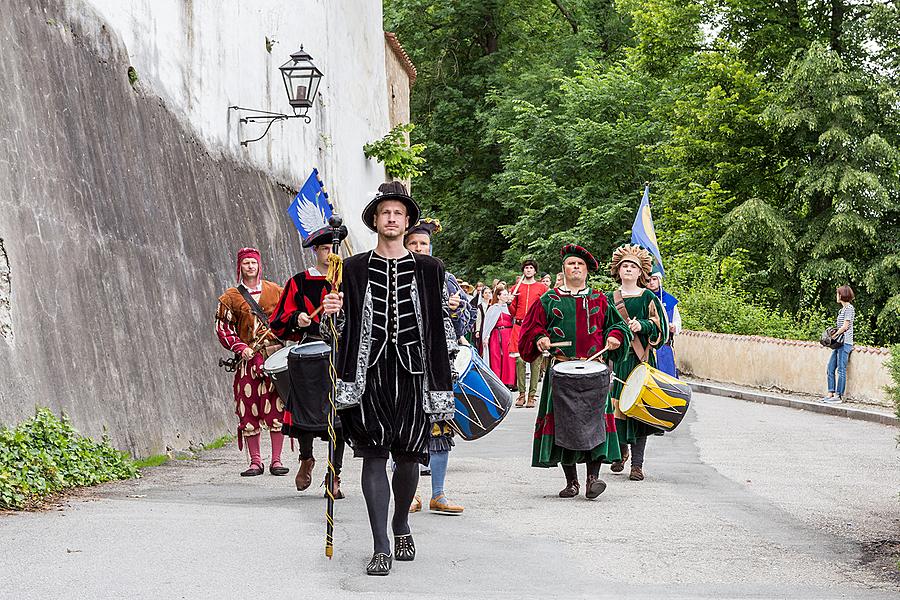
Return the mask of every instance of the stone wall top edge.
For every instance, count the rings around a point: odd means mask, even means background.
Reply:
[[[724,339],[743,342],[754,342],[785,346],[817,348],[821,347],[819,343],[814,341],[783,339],[766,336],[731,334],[701,331],[686,330],[682,330],[681,334],[690,337]],[[857,352],[882,355],[886,355],[890,354],[890,348],[855,345],[853,351]]]

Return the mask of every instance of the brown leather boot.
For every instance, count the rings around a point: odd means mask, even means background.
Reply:
[[[606,484],[604,481],[593,475],[588,475],[586,486],[586,493],[585,495],[587,499],[595,499],[606,490]]]
[[[312,477],[312,473],[315,465],[315,461],[314,457],[309,459],[304,459],[300,461],[300,466],[295,477],[296,490],[301,491],[305,490],[311,485]]]
[[[629,459],[630,455],[629,449],[627,445],[625,445],[621,453],[623,457],[618,461],[614,461],[611,465],[611,471],[617,473],[624,471],[624,466],[625,462]]]
[[[633,481],[644,481],[644,475],[642,471],[642,467],[632,467],[630,472],[629,479]]]
[[[335,500],[342,499],[345,497],[342,492],[340,488],[341,481],[339,476],[335,476],[334,481],[332,487],[332,493]],[[323,481],[323,486],[327,484],[327,475],[324,483]],[[323,496],[327,498],[327,489]]]
[[[577,479],[574,479],[567,482],[567,486],[562,490],[558,494],[560,498],[572,498],[578,496],[580,489],[580,485]]]
[[[516,401],[515,406],[518,407],[525,407],[526,399],[525,393],[520,393]]]
[[[536,399],[535,396],[529,396],[525,405],[525,408],[534,408],[536,403]]]

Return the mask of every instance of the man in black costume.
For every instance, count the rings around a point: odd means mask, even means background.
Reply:
[[[326,314],[342,313],[342,329],[335,366],[339,377],[337,400],[345,433],[357,457],[363,457],[361,482],[374,542],[374,554],[366,569],[369,575],[388,575],[394,560],[413,561],[416,551],[408,521],[408,510],[418,485],[419,465],[429,464],[428,444],[432,422],[452,418],[454,409],[451,363],[457,348],[455,332],[448,313],[444,264],[430,256],[411,253],[404,246],[404,233],[419,220],[419,208],[400,182],[382,183],[377,196],[363,209],[363,223],[378,234],[376,250],[355,255],[343,261],[343,292],[328,294],[323,301]],[[392,488],[395,508],[391,523],[394,536],[393,555],[386,527]],[[389,483],[385,464],[390,456],[397,466]]]

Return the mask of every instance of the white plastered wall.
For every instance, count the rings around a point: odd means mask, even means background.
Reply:
[[[334,205],[350,228],[353,251],[371,248],[375,237],[361,224],[360,211],[384,178],[383,166],[364,157],[361,146],[384,135],[389,129],[381,1],[372,0],[71,0],[69,10],[76,13],[94,10],[121,39],[142,86],[148,86],[164,100],[168,108],[194,130],[212,153],[223,153],[270,174],[277,181],[298,189],[313,168],[318,168]],[[279,68],[302,43],[324,75],[310,125],[297,118],[276,123],[264,139],[242,148],[238,140],[255,138],[262,133],[265,124],[240,124],[238,115],[227,107],[234,105],[277,112],[290,112]],[[269,53],[266,39],[275,40]]]

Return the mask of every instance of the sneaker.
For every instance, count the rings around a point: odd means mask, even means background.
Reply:
[[[838,404],[842,403],[842,398],[838,396],[832,396],[830,397],[826,397],[822,399],[822,402],[826,404]]]

